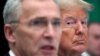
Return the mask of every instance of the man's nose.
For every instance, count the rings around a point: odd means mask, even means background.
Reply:
[[[55,35],[55,31],[53,25],[49,24],[47,27],[44,35],[47,40],[52,40],[53,39]]]
[[[78,35],[82,35],[84,31],[83,25],[79,22],[77,25],[76,30],[76,34]]]

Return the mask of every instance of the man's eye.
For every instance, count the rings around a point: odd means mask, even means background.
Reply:
[[[87,21],[82,21],[81,24],[86,25],[87,23]]]
[[[76,21],[74,17],[70,17],[66,18],[65,24],[66,23],[68,25],[72,25],[76,24]]]
[[[100,36],[96,35],[95,37],[94,35],[94,38],[99,40],[100,38]]]
[[[55,19],[52,24],[55,26],[60,26],[61,24],[61,20],[59,19]]]
[[[74,22],[66,22],[67,26],[68,25],[74,24]]]
[[[77,23],[74,21],[67,21],[66,24],[69,25],[73,25]]]
[[[33,21],[32,24],[34,26],[45,26],[47,23],[45,21],[37,20],[35,21]]]
[[[81,24],[86,25],[87,25],[87,19],[83,19],[81,22]]]
[[[53,24],[55,26],[60,26],[61,24],[61,22],[59,21],[54,21]]]

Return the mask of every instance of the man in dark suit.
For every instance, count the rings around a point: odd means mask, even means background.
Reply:
[[[8,53],[4,56],[10,56]]]
[[[58,49],[61,36],[61,26],[60,11],[58,7],[53,0],[7,0],[7,2],[5,6],[3,14],[4,20],[4,30],[5,36],[8,41],[9,46],[10,48],[9,53],[5,56],[57,56]]]

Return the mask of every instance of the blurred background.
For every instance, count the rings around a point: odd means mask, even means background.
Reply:
[[[94,9],[90,12],[89,11],[90,18],[89,19],[89,23],[94,22],[99,22],[100,20],[100,0],[84,0],[92,4]]]

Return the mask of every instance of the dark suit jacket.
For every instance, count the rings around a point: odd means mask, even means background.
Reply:
[[[8,52],[5,56],[10,56]]]

